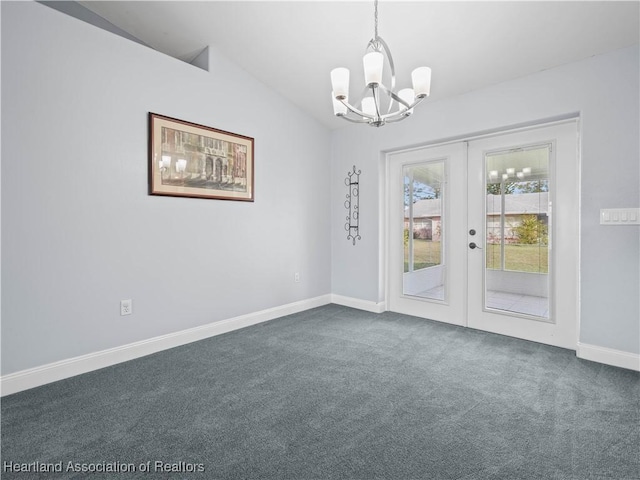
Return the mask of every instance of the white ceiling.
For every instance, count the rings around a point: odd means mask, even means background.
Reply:
[[[640,2],[589,1],[557,2],[553,1],[509,2],[413,1],[379,0],[379,34],[388,44],[395,61],[398,87],[410,86],[410,70],[422,65],[430,66],[433,70],[431,96],[419,108],[427,108],[430,102],[470,91],[634,44],[640,41]],[[351,90],[358,94],[363,86],[361,58],[374,30],[373,1],[81,1],[84,6],[153,48],[182,60],[190,61],[208,45],[213,46],[260,80],[296,104],[330,128],[342,127],[346,122],[332,117],[330,69],[346,65],[351,71]]]

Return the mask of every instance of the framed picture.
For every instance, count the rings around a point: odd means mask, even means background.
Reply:
[[[149,186],[151,195],[162,195],[245,201],[254,202],[254,139],[244,136],[152,113],[149,113]]]

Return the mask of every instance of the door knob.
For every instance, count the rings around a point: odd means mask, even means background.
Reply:
[[[482,249],[482,248],[478,246],[475,242],[471,242],[470,244],[469,242],[469,248],[474,249],[479,248],[477,249]]]

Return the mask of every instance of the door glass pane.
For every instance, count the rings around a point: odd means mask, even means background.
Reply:
[[[445,300],[445,269],[443,252],[444,238],[443,212],[444,192],[444,160],[403,166],[404,196],[404,257],[403,294],[437,300]]]
[[[485,282],[484,303],[485,309],[494,309],[549,319],[549,237],[550,233],[549,182],[550,146],[546,144],[485,155],[486,183],[486,224]]]

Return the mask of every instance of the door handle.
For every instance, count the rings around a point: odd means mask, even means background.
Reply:
[[[469,248],[472,249],[483,249],[474,242],[470,242],[472,243],[469,243]]]

